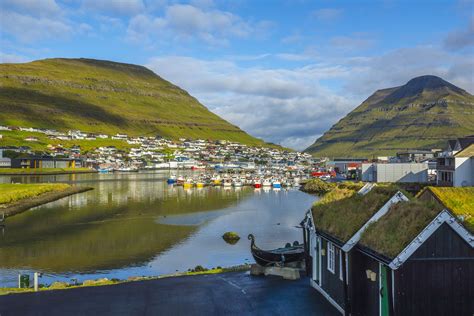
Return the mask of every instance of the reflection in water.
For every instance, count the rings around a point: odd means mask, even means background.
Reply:
[[[0,286],[15,286],[18,271],[41,271],[46,273],[45,282],[72,277],[82,280],[87,278],[110,277],[126,278],[132,275],[154,275],[186,270],[199,264],[209,267],[242,264],[249,256],[248,243],[243,240],[232,246],[225,243],[220,236],[226,231],[233,230],[244,236],[253,231],[262,246],[277,247],[288,241],[300,239],[301,232],[294,228],[315,198],[298,191],[255,191],[251,188],[234,189],[210,188],[185,190],[181,188],[166,185],[167,172],[152,173],[122,174],[94,174],[39,177],[15,177],[14,182],[68,182],[79,185],[92,186],[95,190],[62,199],[7,219],[6,227],[0,238]],[[6,177],[0,181],[10,182],[12,178]]]

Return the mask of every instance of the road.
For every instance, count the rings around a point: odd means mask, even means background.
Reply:
[[[126,283],[110,286],[88,287],[66,290],[49,291],[0,296],[0,316],[17,315],[151,315],[308,315],[340,315],[318,292],[310,287],[308,279],[304,278],[297,281],[287,281],[277,277],[255,277],[243,272],[235,272],[220,274],[179,277]]]

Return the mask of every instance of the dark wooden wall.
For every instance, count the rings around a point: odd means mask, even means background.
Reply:
[[[322,238],[322,248],[325,249],[324,256],[321,256],[322,271],[321,274],[322,284],[322,288],[344,309],[344,285],[343,281],[339,277],[339,255],[338,251],[342,251],[335,245],[336,252],[335,253],[335,270],[334,274],[327,269],[328,245],[328,241]]]
[[[379,262],[364,254],[356,250],[351,250],[349,258],[350,265],[349,274],[349,302],[351,306],[352,315],[371,316],[379,315]],[[376,281],[372,281],[367,278],[366,270],[370,270],[376,273]]]
[[[395,271],[395,299],[394,306],[396,315],[447,315],[451,316],[464,315],[474,316],[474,250],[456,233],[447,224],[443,224],[399,269]]]

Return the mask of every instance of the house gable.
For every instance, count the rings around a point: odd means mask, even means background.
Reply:
[[[428,239],[441,225],[445,223],[451,227],[465,242],[469,244],[472,249],[474,246],[474,236],[467,231],[456,219],[449,211],[444,210],[435,218],[419,233],[417,237],[412,240],[402,251],[400,254],[395,257],[389,265],[390,269],[396,270],[414,254],[416,250],[420,248]]]

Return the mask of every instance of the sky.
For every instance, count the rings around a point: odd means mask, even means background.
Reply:
[[[144,65],[165,79],[185,89],[212,111],[251,134],[265,140],[300,150],[310,145],[328,129],[378,89],[402,85],[413,77],[429,74],[437,75],[474,94],[474,0],[446,1],[436,0],[414,1],[381,0],[377,1],[295,0],[235,0],[231,1],[195,0],[188,1],[140,0],[0,0],[0,62],[21,62],[54,57],[86,57]]]

